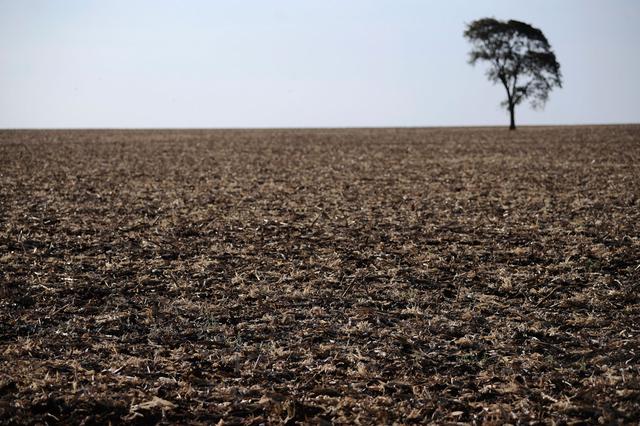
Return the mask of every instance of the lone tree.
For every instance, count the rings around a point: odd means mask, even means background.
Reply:
[[[528,24],[514,20],[502,21],[491,18],[484,18],[472,22],[467,26],[464,35],[473,45],[470,55],[470,64],[474,65],[480,60],[490,62],[490,67],[487,72],[488,79],[495,83],[502,83],[507,93],[507,99],[500,104],[506,107],[510,114],[510,130],[515,130],[515,107],[525,99],[529,98],[533,108],[543,107],[548,98],[550,92],[554,86],[562,87],[560,66],[548,41],[542,31]]]

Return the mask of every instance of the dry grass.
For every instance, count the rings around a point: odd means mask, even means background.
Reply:
[[[215,423],[223,418],[225,424],[294,423],[468,423],[489,424],[541,422],[635,423],[640,419],[640,126],[529,128],[510,133],[501,129],[462,129],[231,131],[1,131],[0,138],[0,423]]]

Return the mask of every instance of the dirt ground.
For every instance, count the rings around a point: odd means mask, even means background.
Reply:
[[[433,129],[89,131],[0,131],[0,424],[145,424],[168,423],[213,424],[389,424],[393,423],[560,424],[631,424],[640,422],[640,126],[500,129]]]

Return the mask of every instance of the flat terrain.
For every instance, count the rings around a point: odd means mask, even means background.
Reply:
[[[504,129],[404,129],[205,131],[0,131],[0,423],[199,423],[206,424],[315,423],[553,423],[636,423],[640,421],[640,126],[524,128],[512,133]]]

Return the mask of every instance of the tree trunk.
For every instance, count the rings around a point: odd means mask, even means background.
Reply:
[[[514,130],[516,129],[515,122],[515,105],[511,103],[509,105],[510,121],[510,125],[509,130]]]

